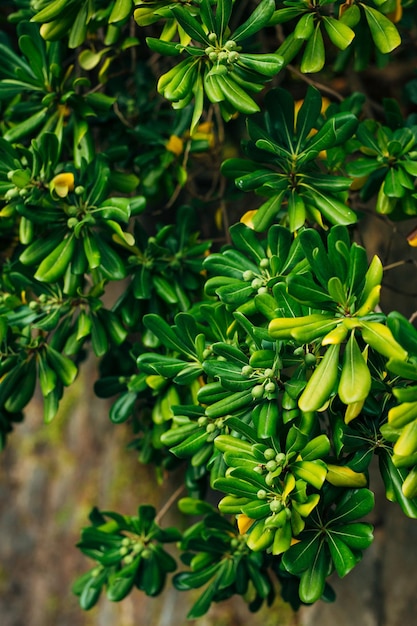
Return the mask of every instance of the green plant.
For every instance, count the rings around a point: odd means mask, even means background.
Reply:
[[[405,221],[416,214],[417,141],[415,81],[411,72],[402,101],[350,87],[349,76],[372,67],[379,73],[394,57],[406,67],[415,63],[415,0],[346,2],[187,0],[70,0],[10,0],[2,23],[0,83],[0,236],[2,240],[0,287],[0,441],[2,448],[40,384],[46,423],[56,418],[65,388],[73,383],[89,350],[100,360],[95,394],[113,401],[108,415],[114,424],[129,423],[134,433],[130,447],[143,463],[155,464],[161,481],[164,472],[179,468],[185,481],[179,511],[193,519],[185,530],[162,528],[162,513],[142,503],[136,517],[93,509],[78,546],[96,565],[73,584],[83,609],[91,609],[104,589],[110,601],[120,601],[135,587],[154,597],[160,593],[169,574],[178,591],[203,588],[188,617],[201,617],[211,605],[238,593],[253,611],[272,602],[278,587],[293,607],[335,597],[327,579],[334,570],[342,578],[352,570],[372,542],[372,527],[366,517],[375,506],[368,466],[376,455],[388,500],[396,501],[407,516],[417,518],[417,329],[401,312],[380,308],[385,269],[383,261],[361,245],[363,216],[375,214],[385,220]],[[186,570],[177,573],[177,560],[161,544],[175,542]],[[338,92],[335,77],[343,77],[343,93]],[[217,507],[206,502],[207,492],[217,499]],[[112,284],[121,285],[118,296],[112,299]],[[415,247],[414,231],[407,239]]]

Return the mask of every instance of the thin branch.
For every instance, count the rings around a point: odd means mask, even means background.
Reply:
[[[314,80],[305,74],[304,74],[294,66],[289,63],[286,67],[293,73],[300,78],[306,83],[315,87],[319,90],[327,93],[340,101],[344,101],[344,96],[343,96],[332,88],[318,81]]]
[[[163,506],[155,517],[155,521],[158,525],[162,519],[174,503],[179,497],[184,490],[185,492],[185,484],[181,484],[169,498]]]

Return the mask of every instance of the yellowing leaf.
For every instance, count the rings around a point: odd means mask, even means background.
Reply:
[[[177,156],[179,156],[183,153],[184,144],[183,140],[179,137],[175,135],[171,135],[166,145],[166,150],[170,152],[171,152]]]
[[[74,189],[74,175],[70,172],[64,172],[55,176],[50,183],[50,189],[56,193],[61,199],[67,197],[68,193]]]
[[[359,473],[346,466],[342,466],[327,464],[328,470],[326,477],[326,480],[331,484],[335,486],[348,487],[365,487],[367,484],[367,479],[365,473]]]
[[[240,534],[245,534],[253,524],[256,521],[244,514],[239,514],[237,517],[237,521],[238,529]]]
[[[402,0],[397,0],[396,2],[396,6],[394,10],[386,15],[391,22],[396,23],[400,21],[403,15]]]
[[[252,229],[254,228],[253,223],[253,218],[257,212],[257,210],[249,210],[241,217],[240,222],[241,222],[247,226]]]

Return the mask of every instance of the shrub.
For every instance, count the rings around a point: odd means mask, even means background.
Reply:
[[[135,587],[154,597],[160,593],[169,574],[178,591],[203,588],[188,617],[201,617],[213,603],[237,594],[244,597],[252,611],[272,602],[279,580],[282,596],[295,607],[335,595],[326,579],[334,571],[343,578],[359,561],[372,540],[372,525],[365,519],[374,507],[368,467],[376,454],[388,500],[396,501],[407,516],[417,518],[417,329],[401,312],[380,308],[384,262],[360,244],[364,216],[376,214],[389,225],[417,215],[417,167],[416,80],[410,71],[400,97],[351,88],[372,70],[380,77],[392,62],[405,69],[415,64],[416,0],[311,1],[153,0],[16,0],[5,3],[0,36],[0,107],[0,234],[3,243],[0,288],[0,440],[2,446],[40,384],[46,423],[56,417],[65,388],[73,383],[89,350],[99,358],[100,374],[94,392],[112,400],[109,416],[113,424],[130,423],[135,435],[131,445],[142,463],[153,463],[164,473],[181,466],[185,483],[178,508],[192,519],[185,531],[161,527],[161,514],[142,502],[135,517],[94,508],[78,546],[96,564],[73,584],[83,610],[94,606],[103,588],[110,601],[120,601]],[[184,571],[162,544],[176,542]],[[207,504],[208,489],[217,496],[218,506]],[[416,235],[410,226],[409,245],[416,246]],[[121,296],[110,299],[116,282]]]

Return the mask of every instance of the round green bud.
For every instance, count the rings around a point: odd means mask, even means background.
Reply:
[[[122,557],[127,555],[129,551],[129,550],[127,546],[122,546],[119,550],[120,554]]]
[[[271,512],[275,513],[279,513],[282,510],[283,506],[282,502],[276,499],[270,502],[270,508]]]
[[[304,361],[307,366],[311,366],[315,365],[317,360],[314,354],[313,354],[309,352],[305,354]]]
[[[248,377],[252,375],[254,370],[253,369],[250,365],[245,365],[244,367],[243,365],[241,372],[243,376],[248,376]]]
[[[252,280],[253,280],[254,276],[255,276],[253,271],[251,270],[245,270],[242,275],[243,280],[248,282]]]
[[[285,454],[281,452],[276,455],[275,458],[276,463],[281,466],[286,462],[286,456]]]
[[[268,292],[268,288],[265,286],[263,286],[259,288],[257,292],[258,292],[259,296],[260,295],[264,294]]]
[[[264,269],[268,268],[270,264],[270,260],[268,258],[264,258],[260,260],[259,264],[260,268]]]
[[[74,192],[77,196],[82,195],[85,191],[85,187],[81,185],[79,185],[75,187]]]
[[[230,63],[234,63],[238,61],[240,56],[238,52],[235,51],[231,51],[228,56],[228,60]]]
[[[216,33],[212,33],[214,32],[208,34],[208,39],[210,43],[215,43],[217,41],[217,37]]]
[[[142,542],[140,541],[136,541],[133,546],[133,552],[136,554],[140,553],[143,550],[144,546]]]
[[[258,466],[253,467],[253,471],[258,474],[261,475],[262,475],[264,470],[263,469],[261,465],[256,465]]]
[[[206,46],[205,53],[206,55],[210,55],[211,53],[215,52],[214,48],[212,46],[208,46],[207,48]]]
[[[208,419],[206,416],[202,416],[198,418],[197,424],[201,427],[206,426]]]
[[[221,63],[226,63],[228,60],[228,56],[230,56],[226,53],[228,52],[222,51],[218,53],[217,58],[220,64]]]
[[[264,457],[267,461],[270,460],[274,459],[276,455],[276,451],[272,448],[267,448],[264,452]]]
[[[224,45],[223,47],[227,50],[231,51],[236,49],[237,45],[235,41],[233,40],[227,40]]]
[[[274,472],[277,468],[277,464],[275,460],[271,460],[266,463],[266,469],[270,472]]]
[[[216,63],[218,59],[218,53],[214,51],[208,55],[210,61],[214,63]]]
[[[206,427],[206,432],[210,434],[211,433],[213,433],[216,429],[216,427],[214,423],[208,423]]]
[[[251,283],[251,287],[256,290],[257,290],[263,286],[263,282],[261,278],[254,278]]]
[[[67,224],[68,228],[71,229],[75,228],[75,226],[79,223],[77,218],[75,217],[70,217],[69,219],[68,217]]]
[[[265,489],[259,489],[257,493],[257,498],[261,500],[265,500],[267,496],[267,493]]]
[[[271,393],[274,392],[276,387],[274,382],[273,381],[269,381],[265,386],[265,390],[267,393]]]
[[[251,393],[251,394],[254,399],[259,399],[263,398],[264,394],[264,386],[262,385],[256,385],[252,388]]]
[[[270,378],[274,376],[274,370],[271,368],[267,368],[264,370],[264,374],[266,378]]]

